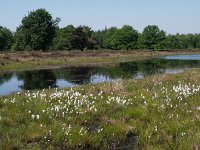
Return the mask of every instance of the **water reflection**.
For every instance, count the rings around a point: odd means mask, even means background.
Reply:
[[[11,77],[9,81],[5,81],[4,79],[5,82],[0,85],[0,95],[3,95],[8,94],[14,92],[21,91],[21,90],[20,86],[24,83],[23,82],[18,80],[15,74],[10,74]]]
[[[14,91],[40,89],[52,87],[70,87],[85,84],[91,83],[108,82],[115,79],[129,79],[131,78],[140,79],[153,74],[161,74],[163,73],[168,74],[172,74],[177,73],[189,68],[200,68],[200,60],[179,60],[155,58],[155,59],[148,60],[137,62],[131,62],[121,63],[115,66],[111,67],[80,67],[66,68],[51,70],[26,71],[8,73],[0,73],[0,95],[7,94]]]
[[[41,89],[51,87],[57,87],[56,82],[56,76],[52,71],[48,70],[40,70],[38,71],[28,71],[17,73],[17,77],[19,81],[20,80],[23,81],[23,85],[20,86],[20,88],[24,90],[28,90]]]
[[[170,59],[173,60],[200,60],[200,54],[193,54],[189,55],[180,55],[166,56],[160,58],[162,58],[170,60]]]
[[[3,73],[5,74],[0,74],[0,85],[7,81],[9,81],[13,76],[13,74],[9,73]]]
[[[56,78],[63,79],[67,81],[69,81],[74,84],[77,85],[85,84],[90,83],[90,77],[95,74],[96,70],[96,68],[90,67],[75,67],[71,68],[67,68],[59,69],[53,71],[56,76]]]

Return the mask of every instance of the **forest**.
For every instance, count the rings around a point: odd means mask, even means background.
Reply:
[[[72,25],[67,25],[61,29],[58,25],[61,20],[59,17],[54,19],[50,13],[44,9],[39,9],[30,12],[22,19],[21,23],[14,33],[7,28],[0,26],[0,51],[20,51],[41,50],[45,51],[76,50],[100,50],[104,49],[117,50],[141,50],[145,49],[152,50],[162,50],[185,49],[200,49],[200,34],[180,34],[178,33],[174,35],[168,34],[163,30],[156,25],[147,25],[144,29],[142,33],[138,32],[135,28],[129,25],[125,25],[120,28],[114,27],[106,28],[102,30],[94,31],[91,27],[83,25],[76,27]]]

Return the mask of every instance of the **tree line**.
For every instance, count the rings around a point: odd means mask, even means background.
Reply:
[[[125,25],[121,28],[114,27],[106,28],[102,30],[94,31],[88,26],[82,26],[74,27],[73,25],[69,25],[60,29],[58,25],[61,19],[59,18],[53,19],[52,15],[44,9],[37,9],[36,11],[32,11],[28,13],[28,15],[23,18],[20,24],[15,33],[11,32],[10,30],[5,27],[0,26],[0,51],[13,50],[13,51],[36,50],[52,51],[57,50],[76,50],[97,49],[125,50],[148,49],[152,50],[173,49],[200,49],[200,34],[178,34],[178,33],[174,35],[168,34],[155,25],[149,25],[145,27],[142,33],[140,33],[130,25]]]

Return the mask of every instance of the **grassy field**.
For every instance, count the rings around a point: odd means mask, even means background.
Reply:
[[[36,69],[42,69],[55,68],[71,66],[89,66],[108,65],[112,64],[113,65],[120,62],[135,61],[149,58],[150,57],[179,54],[189,54],[200,53],[200,51],[198,50],[187,50],[153,51],[147,51],[143,50],[133,51],[113,51],[105,50],[99,51],[101,50],[97,51],[85,51],[83,52],[79,51],[75,51],[53,52],[20,52],[10,53],[12,52],[4,53],[0,53],[0,70],[4,71],[11,70],[25,69],[29,70]]]
[[[0,97],[0,145],[1,149],[90,149],[159,149],[200,149],[200,69],[196,69],[173,75],[157,75],[148,77],[142,80],[121,80],[109,83],[104,83],[96,85],[86,85],[81,87],[70,89],[53,89],[38,91],[29,91],[2,97]]]

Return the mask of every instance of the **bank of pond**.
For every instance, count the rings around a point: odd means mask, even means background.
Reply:
[[[4,96],[0,96],[0,149],[80,149],[84,150],[89,149],[181,149],[200,149],[200,69],[198,69],[200,64],[197,55],[189,57],[184,56],[184,59],[178,59],[183,56],[174,56],[167,59],[158,58],[136,62],[131,62],[121,63],[112,67],[93,67],[64,68],[53,70],[24,71],[12,73],[5,73],[1,75],[1,91]],[[4,95],[10,93],[14,87],[18,87],[18,92],[12,94]],[[57,87],[65,87],[67,83],[70,87],[61,89]],[[8,88],[2,88],[5,84]],[[99,83],[97,84],[86,84],[88,83]],[[17,82],[21,82],[19,86]]]
[[[4,95],[9,94],[13,92],[25,90],[45,89],[58,87],[59,88],[69,87],[73,87],[91,83],[95,83],[110,82],[114,80],[127,79],[142,79],[147,76],[157,74],[174,74],[182,72],[185,70],[193,68],[200,68],[200,55],[196,54],[197,55],[177,55],[161,57],[153,58],[145,60],[132,62],[125,62],[117,64],[113,66],[111,65],[107,65],[100,67],[93,67],[87,66],[81,67],[72,67],[56,69],[36,70],[9,72],[0,73],[0,95]]]

